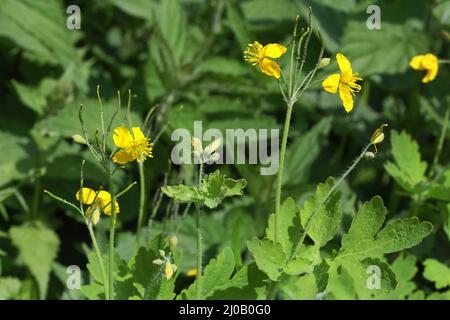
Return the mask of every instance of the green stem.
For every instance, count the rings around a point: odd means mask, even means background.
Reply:
[[[137,232],[137,237],[138,243],[139,243],[144,216],[145,198],[145,180],[144,169],[144,165],[142,162],[138,163],[139,170],[140,188],[140,196],[139,211],[138,215]]]
[[[197,204],[195,214],[196,230],[197,252],[197,266],[196,287],[196,298],[197,300],[201,299],[201,286],[202,264],[202,242],[201,235],[200,214],[200,206],[198,205]]]
[[[199,300],[201,299],[201,287],[202,265],[203,258],[202,247],[201,225],[200,214],[200,205],[197,204],[195,214],[196,231],[197,257],[197,265],[196,288],[196,299]],[[200,163],[198,181],[198,185],[200,186],[202,182],[203,174],[203,163]]]
[[[113,282],[114,274],[114,245],[115,231],[116,209],[116,199],[111,171],[108,167],[108,177],[109,191],[111,195],[111,212],[110,221],[111,221],[110,225],[109,246],[109,300],[114,300],[114,280]]]
[[[322,207],[337,188],[346,178],[354,169],[360,161],[361,161],[368,150],[372,144],[370,141],[363,149],[360,155],[354,160],[352,164],[336,182],[330,189],[323,199],[315,209],[309,217],[304,226],[304,230],[300,239],[298,243],[301,245],[304,241],[307,234],[309,230],[309,226],[314,219],[318,211],[317,209]]]
[[[99,261],[102,276],[105,295],[105,299],[108,299],[109,295],[108,285],[106,273],[105,271],[103,258],[99,249],[95,234],[92,227],[92,223],[91,223],[86,220],[86,224],[88,228],[92,243],[98,259]]]
[[[277,217],[279,213],[281,205],[281,192],[282,188],[283,178],[284,163],[288,137],[291,118],[293,107],[295,100],[291,97],[287,103],[287,110],[284,127],[281,148],[279,158],[279,166],[278,170],[276,191],[275,210],[274,229],[275,227],[274,234],[274,241],[277,242]]]
[[[446,112],[440,136],[432,164],[431,170],[432,174],[436,169],[443,146],[445,139],[448,126],[450,111],[450,107]]]

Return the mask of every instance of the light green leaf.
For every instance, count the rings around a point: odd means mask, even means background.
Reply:
[[[152,21],[157,6],[156,2],[145,0],[122,1],[120,0],[110,0],[111,3],[120,9],[124,12],[132,16],[145,19],[149,21]]]
[[[395,163],[389,162],[385,165],[385,167],[389,174],[404,188],[408,191],[412,191],[418,184],[426,181],[425,173],[427,168],[427,163],[422,161],[417,142],[412,139],[410,135],[403,131],[404,132],[399,133],[394,130],[391,134],[392,151]]]
[[[49,276],[53,262],[57,255],[59,248],[59,239],[55,232],[39,223],[38,223],[11,227],[9,231],[12,242],[19,250],[19,255],[36,279],[39,286],[40,298],[45,299],[47,291]]]
[[[325,183],[318,184],[315,195],[309,196],[300,212],[300,217],[304,228],[311,216],[312,217],[307,231],[308,236],[312,238],[315,244],[320,247],[324,246],[328,241],[332,239],[339,228],[342,214],[341,202],[340,197],[340,192],[336,192],[326,198],[329,192],[335,183],[333,178],[329,177]]]
[[[19,291],[21,287],[21,282],[18,278],[10,277],[0,277],[0,300],[6,300],[15,298],[19,292]]]
[[[218,170],[213,173],[206,176],[202,181],[201,186],[197,187],[188,187],[184,185],[170,186],[161,187],[161,189],[167,196],[172,198],[176,201],[183,203],[190,202],[197,203],[201,203],[211,209],[216,208],[225,198],[243,194],[243,190],[247,183],[245,179],[234,180],[226,177]]]
[[[254,239],[249,241],[248,241],[247,245],[254,258],[257,265],[260,270],[266,273],[271,280],[276,281],[282,273],[286,260],[286,255],[283,251],[282,247],[279,243],[275,243],[268,239],[258,240],[260,239]]]
[[[426,279],[435,283],[436,289],[442,289],[450,286],[450,268],[446,265],[434,259],[429,258],[423,262],[425,269],[423,275]]]
[[[200,284],[197,279],[189,288],[181,293],[181,298],[190,300],[197,299],[206,299],[212,296],[216,291],[228,289],[230,287],[236,286],[235,285],[234,281],[229,281],[232,275],[235,267],[234,257],[231,249],[227,247],[220,253],[216,259],[212,259],[205,268],[204,273],[200,279]],[[199,284],[200,288],[200,297],[197,297],[196,293],[196,289]]]
[[[420,222],[416,217],[394,220],[385,226],[381,231],[377,232],[384,221],[386,213],[382,199],[376,195],[370,202],[365,203],[356,216],[347,234],[342,237],[342,245],[338,259],[351,258],[362,259],[370,257],[376,257],[385,253],[390,253],[399,251],[416,245],[421,242],[424,238],[430,234],[433,228],[432,224],[428,222]]]
[[[277,243],[281,244],[283,251],[287,256],[291,255],[293,249],[297,244],[299,240],[300,236],[300,221],[299,210],[293,198],[287,198],[281,206],[280,211],[277,217],[278,221],[277,222],[278,229],[276,233],[277,239]],[[275,242],[275,214],[271,214],[270,218],[269,216],[268,226],[266,230],[266,235],[269,240]]]

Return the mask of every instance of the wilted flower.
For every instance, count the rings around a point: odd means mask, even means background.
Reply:
[[[256,41],[248,45],[247,48],[244,52],[244,59],[253,65],[259,65],[261,71],[265,74],[276,78],[280,78],[281,73],[279,64],[267,58],[278,58],[282,55],[287,51],[286,47],[279,44],[274,43],[270,43],[264,46]]]
[[[379,128],[374,131],[371,137],[370,141],[373,146],[374,146],[375,150],[374,156],[377,152],[376,144],[379,144],[384,141],[384,137],[385,137],[383,130],[383,128],[388,126],[388,124],[382,124]]]
[[[341,74],[334,74],[329,76],[324,80],[322,84],[324,89],[328,92],[334,94],[338,92],[343,103],[343,105],[347,113],[353,109],[354,102],[353,101],[353,97],[355,93],[361,91],[361,86],[355,82],[363,79],[358,77],[358,73],[353,73],[352,67],[350,62],[343,54],[339,53],[336,56],[337,62],[340,68]]]
[[[160,249],[159,252],[160,255],[163,259],[158,258],[158,259],[153,260],[152,264],[158,265],[160,266],[164,264],[164,277],[168,280],[170,280],[173,276],[173,275],[177,270],[177,266],[170,261],[170,252],[168,256],[165,255],[165,251]]]

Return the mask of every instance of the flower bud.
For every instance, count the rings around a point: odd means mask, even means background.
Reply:
[[[167,261],[165,264],[164,273],[165,278],[168,280],[170,280],[172,277],[174,273],[174,271],[171,263]]]
[[[177,235],[172,235],[172,236],[169,240],[169,244],[170,248],[172,251],[175,250],[175,249],[177,245],[178,240],[176,236]]]
[[[88,143],[86,141],[85,138],[78,134],[76,134],[72,136],[73,142],[84,145]]]
[[[322,69],[326,67],[330,64],[331,60],[330,58],[322,58],[319,64],[319,65],[318,69]]]

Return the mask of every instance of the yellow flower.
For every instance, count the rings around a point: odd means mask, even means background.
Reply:
[[[106,191],[101,190],[99,191],[95,191],[89,188],[84,188],[76,193],[76,198],[79,202],[81,198],[82,204],[90,205],[86,211],[85,214],[87,218],[91,219],[93,224],[97,224],[100,218],[100,212],[103,211],[103,213],[110,216],[112,211],[111,200],[111,195]],[[115,206],[115,215],[120,212],[119,204],[116,201]]]
[[[255,41],[247,46],[247,48],[244,52],[244,59],[253,65],[257,65],[258,64],[262,72],[265,74],[279,79],[281,74],[280,67],[277,63],[267,58],[278,58],[285,53],[287,49],[283,46],[279,44],[274,43],[270,43],[264,46],[262,46],[259,42]]]
[[[124,126],[120,126],[114,130],[113,139],[115,144],[120,150],[115,153],[112,160],[117,163],[124,164],[136,160],[139,162],[145,161],[147,157],[153,158],[152,151],[152,145],[149,141],[150,139],[144,136],[144,135],[139,127],[133,127],[132,132]]]
[[[196,277],[197,275],[197,269],[195,268],[193,268],[186,271],[186,276],[189,277]]]
[[[426,70],[426,74],[424,78],[422,80],[423,83],[427,83],[435,79],[438,73],[438,58],[434,55],[430,53],[423,55],[418,55],[413,57],[410,62],[410,67],[414,69],[415,70]]]
[[[339,94],[346,112],[350,112],[353,108],[353,97],[355,93],[361,91],[361,86],[355,82],[363,79],[358,77],[358,73],[353,73],[351,64],[349,60],[342,54],[338,53],[336,56],[337,62],[340,68],[341,74],[334,74],[329,76],[323,81],[322,85],[325,90],[330,93],[334,94],[339,91]]]

